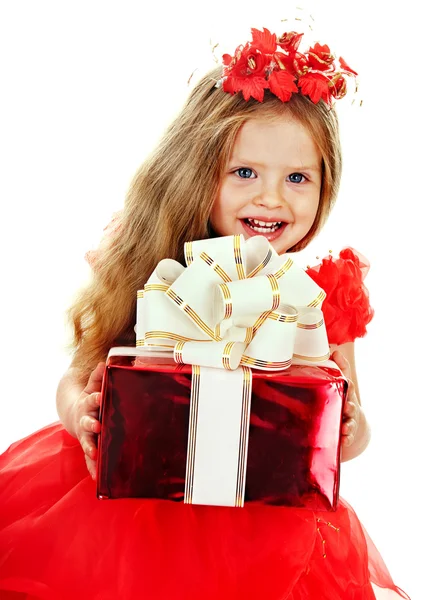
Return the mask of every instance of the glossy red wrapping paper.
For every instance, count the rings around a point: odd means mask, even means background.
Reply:
[[[340,371],[329,362],[326,366],[310,366],[292,365],[288,370],[277,372],[253,371],[250,427],[246,475],[245,502],[292,506],[320,510],[336,510],[339,493],[340,459],[340,428],[347,383]],[[184,496],[192,367],[185,365],[176,365],[171,357],[112,356],[108,360],[105,373],[101,414],[102,431],[99,440],[97,495],[101,498],[159,498],[182,502]]]

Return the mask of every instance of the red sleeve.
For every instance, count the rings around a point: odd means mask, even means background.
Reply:
[[[322,264],[306,270],[307,274],[326,292],[327,296],[323,303],[322,308],[327,329],[329,343],[338,345],[353,341],[359,337],[363,337],[366,333],[366,326],[372,320],[374,313],[369,301],[369,293],[363,282],[370,266],[366,258],[351,248],[345,248],[340,253],[338,259],[330,256],[322,260]]]

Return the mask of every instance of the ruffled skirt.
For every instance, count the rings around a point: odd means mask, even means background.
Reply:
[[[14,444],[0,458],[0,599],[89,600],[131,600],[135,599],[178,600],[364,600],[382,598],[410,598],[395,585],[379,553],[351,507],[341,498],[336,512],[314,512],[310,510],[248,504],[242,509],[195,506],[167,501],[131,499],[117,500],[97,500],[94,483],[87,472],[82,448],[57,422]]]

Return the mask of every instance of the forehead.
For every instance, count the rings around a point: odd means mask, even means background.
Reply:
[[[278,163],[285,162],[291,165],[295,163],[299,166],[305,164],[318,165],[321,160],[320,152],[313,138],[307,129],[295,118],[286,116],[270,119],[263,117],[249,119],[241,127],[236,138],[232,154],[232,159],[246,159],[252,161],[270,163]]]

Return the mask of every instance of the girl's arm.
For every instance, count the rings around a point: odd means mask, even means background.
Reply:
[[[61,421],[69,433],[78,439],[85,454],[85,458],[88,469],[93,479],[96,479],[96,464],[97,454],[96,435],[100,430],[100,424],[98,420],[98,415],[101,398],[101,385],[105,364],[100,362],[90,376],[88,380],[82,375],[80,370],[72,366],[68,369],[59,382],[56,397],[57,410]]]
[[[350,460],[361,454],[365,450],[369,443],[371,435],[371,431],[364,412],[361,406],[360,396],[355,363],[354,343],[350,342],[336,347],[332,347],[333,353],[331,357],[337,364],[345,376],[349,381],[349,385],[346,402],[344,406],[344,413],[342,427],[341,463]]]

